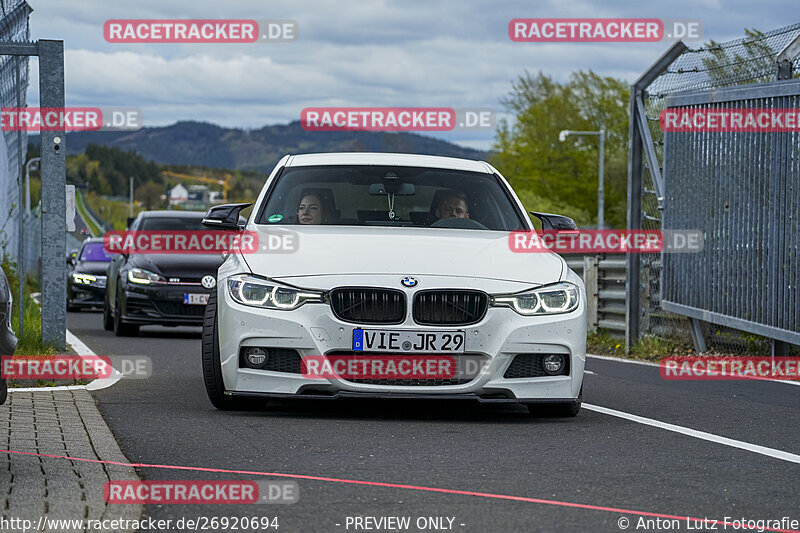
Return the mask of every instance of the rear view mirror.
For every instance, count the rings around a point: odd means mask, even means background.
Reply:
[[[211,207],[205,216],[202,221],[203,226],[213,229],[224,230],[240,230],[244,225],[239,214],[242,210],[251,205],[251,203],[237,203],[233,204],[225,204]]]
[[[375,196],[384,196],[388,194],[393,194],[399,196],[413,196],[415,193],[415,187],[413,183],[406,183],[408,182],[398,183],[391,182],[389,183],[372,183],[369,187],[369,194]]]

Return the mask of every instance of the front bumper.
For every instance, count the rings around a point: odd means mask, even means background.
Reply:
[[[6,306],[5,302],[4,304],[0,304],[0,355],[13,355],[16,349],[18,340],[9,325],[9,312],[8,312],[1,308]]]
[[[72,282],[70,287],[68,305],[75,307],[100,307],[104,306],[104,301],[106,289],[106,280],[104,276],[91,284],[80,284]]]
[[[409,315],[403,324],[382,326],[344,322],[334,316],[328,304],[306,304],[293,311],[267,310],[242,305],[232,300],[223,286],[218,291],[218,320],[221,367],[225,389],[232,395],[249,396],[328,398],[350,396],[478,399],[482,401],[574,401],[580,394],[585,360],[586,324],[584,297],[576,311],[562,315],[525,317],[508,308],[491,308],[479,323],[467,326],[422,326],[415,324]],[[484,371],[467,383],[439,385],[366,384],[340,379],[310,379],[297,372],[280,372],[242,367],[240,363],[241,347],[255,346],[296,350],[301,357],[351,350],[353,330],[359,327],[415,330],[458,329],[466,331],[466,354],[484,356],[487,361]],[[516,356],[537,357],[553,353],[564,354],[569,362],[569,375],[508,378],[503,376]]]
[[[128,324],[145,325],[151,324],[175,326],[181,325],[196,326],[202,325],[206,305],[184,303],[184,294],[208,294],[212,292],[198,284],[173,284],[143,285],[139,286],[129,283],[125,289],[125,300],[124,312],[121,318],[123,322]]]

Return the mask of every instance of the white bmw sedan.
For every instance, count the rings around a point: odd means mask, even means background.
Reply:
[[[255,250],[234,250],[218,270],[217,290],[208,298],[203,329],[202,359],[205,383],[210,400],[219,409],[237,409],[256,398],[334,398],[346,396],[473,399],[483,402],[516,402],[526,404],[531,412],[575,416],[581,407],[586,338],[585,285],[560,256],[552,253],[513,253],[508,236],[515,231],[534,231],[531,220],[506,180],[489,163],[452,158],[388,153],[327,153],[283,157],[269,176],[244,225],[238,213],[250,204],[232,204],[211,208],[203,223],[210,228],[243,232],[258,239]],[[563,217],[538,214],[548,223],[572,221]]]

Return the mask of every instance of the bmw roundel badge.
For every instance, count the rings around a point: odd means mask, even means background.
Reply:
[[[414,287],[418,285],[418,280],[415,278],[411,276],[407,276],[401,279],[401,284],[406,287],[410,287],[408,288]]]

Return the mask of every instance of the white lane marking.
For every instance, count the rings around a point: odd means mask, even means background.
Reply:
[[[101,378],[94,380],[87,384],[79,387],[82,387],[89,391],[105,389],[113,385],[122,378],[122,373],[112,367],[110,376],[106,378]],[[67,329],[66,336],[67,343],[71,345],[78,355],[83,356],[97,356],[94,352],[74,334]]]
[[[587,370],[584,370],[584,372],[585,374],[596,375],[595,372]]]
[[[78,355],[95,356],[97,355],[92,350],[88,346],[69,330],[67,328],[66,333],[66,341],[73,349]]]
[[[737,440],[689,428],[668,423],[604,407],[584,403],[582,407],[589,410],[643,424],[692,437],[744,450],[793,463],[800,464],[800,455]]]
[[[661,366],[657,363],[615,357],[590,354],[586,354],[586,357],[591,358],[622,363],[636,364],[646,366],[657,367]],[[757,381],[762,381],[787,384],[791,385],[800,386],[800,381],[794,381],[774,379],[758,379]]]

